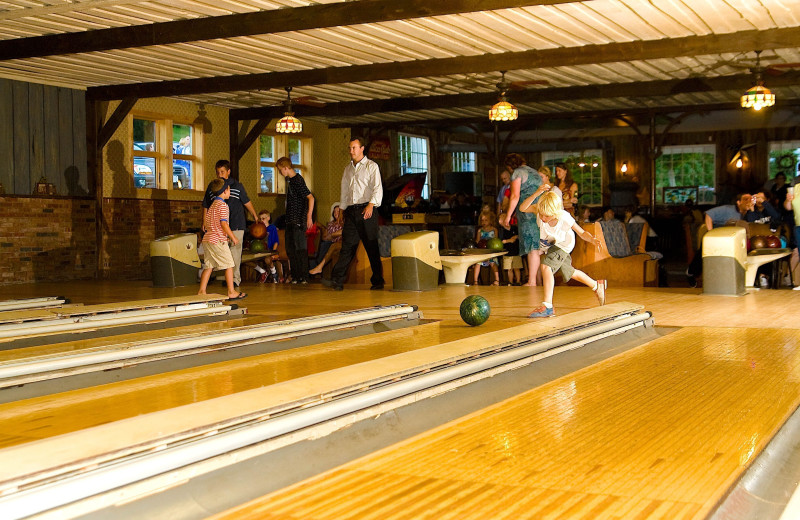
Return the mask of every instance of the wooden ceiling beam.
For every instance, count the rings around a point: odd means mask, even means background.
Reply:
[[[235,91],[346,83],[442,76],[453,74],[482,73],[502,70],[529,69],[620,62],[736,52],[796,47],[800,46],[800,27],[759,30],[699,36],[539,50],[535,50],[400,62],[267,73],[95,87],[87,89],[87,97],[98,100],[111,100],[132,97],[144,98]]]
[[[628,108],[619,108],[602,110],[567,112],[538,113],[522,115],[514,123],[527,121],[533,123],[541,121],[556,120],[569,120],[607,118],[616,118],[620,115],[633,116],[643,116],[673,114],[686,112],[693,113],[704,113],[728,110],[743,110],[738,102],[697,105],[667,105],[656,107]],[[352,123],[332,124],[329,128],[349,128],[355,126],[370,128],[381,126],[398,129],[416,127],[444,129],[470,125],[477,125],[481,131],[492,132],[492,123],[486,118],[437,119],[372,123]],[[800,108],[800,98],[782,101],[778,100],[772,110],[779,108]],[[502,132],[506,130],[502,126],[509,123],[500,123]]]
[[[5,40],[0,41],[0,61],[5,60],[80,53],[181,43],[195,41],[269,34],[435,16],[533,6],[573,3],[587,0],[440,0],[433,2],[429,0],[364,0],[357,2],[347,2],[268,10],[254,12],[97,30]],[[80,9],[79,3],[73,9]]]
[[[584,99],[659,97],[711,91],[745,90],[753,85],[754,76],[749,73],[711,78],[691,78],[679,80],[664,80],[555,88],[533,88],[521,91],[511,91],[508,97],[511,102],[519,104],[560,101],[574,101]],[[335,103],[320,107],[293,105],[295,116],[342,118],[374,113],[396,112],[484,106],[488,107],[497,101],[497,93],[479,93],[475,94],[465,94],[395,98]],[[241,120],[281,117],[285,108],[276,106],[231,110],[232,117]],[[791,71],[781,75],[767,78],[767,87],[793,86],[800,83],[800,71]]]

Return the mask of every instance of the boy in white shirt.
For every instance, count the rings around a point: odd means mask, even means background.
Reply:
[[[605,303],[606,280],[594,280],[583,272],[572,267],[570,254],[574,247],[576,235],[600,248],[600,241],[583,229],[563,207],[562,197],[548,190],[551,186],[545,184],[519,205],[520,211],[537,213],[537,221],[540,231],[540,250],[545,251],[540,267],[544,286],[544,300],[541,306],[534,309],[529,318],[551,317],[555,315],[552,303],[555,283],[554,274],[560,270],[565,282],[573,278],[593,289],[601,306]],[[536,205],[532,203],[540,194],[541,198]]]

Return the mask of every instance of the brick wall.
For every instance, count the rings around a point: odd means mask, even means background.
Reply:
[[[28,283],[33,282],[75,280],[94,278],[96,270],[95,200],[60,197],[51,198],[18,196],[10,197],[0,197],[0,207],[2,211],[0,222],[0,284]]]
[[[159,237],[184,232],[189,228],[201,228],[202,212],[200,201],[155,200],[106,198],[103,202],[103,237],[102,268],[101,277],[123,280],[143,280],[151,278],[150,263],[150,242]]]

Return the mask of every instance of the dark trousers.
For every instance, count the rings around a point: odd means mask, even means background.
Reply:
[[[287,224],[285,232],[285,246],[290,265],[291,273],[293,280],[299,281],[308,280],[308,270],[309,272],[308,261],[307,242],[305,232],[305,226],[297,224]]]
[[[365,205],[350,206],[345,209],[345,219],[342,234],[342,245],[338,261],[332,272],[332,282],[337,285],[343,285],[349,264],[355,256],[359,242],[363,242],[370,264],[372,272],[371,281],[372,285],[384,285],[383,272],[378,243],[378,217],[377,212],[374,208],[372,216],[368,219],[364,219],[362,213]]]

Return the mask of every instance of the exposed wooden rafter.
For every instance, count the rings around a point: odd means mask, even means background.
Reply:
[[[200,94],[205,93],[304,86],[309,85],[336,84],[472,73],[483,73],[499,70],[529,69],[655,59],[749,51],[796,47],[800,46],[800,26],[761,31],[757,30],[689,37],[537,50],[422,60],[256,74],[108,86],[88,88],[87,94],[91,99],[110,100],[131,97],[143,98]]]
[[[657,97],[688,93],[739,89],[743,91],[752,86],[753,74],[739,74],[725,77],[684,80],[665,80],[556,88],[539,88],[513,92],[510,96],[511,101],[518,104],[559,101],[574,101],[583,99]],[[350,117],[373,113],[469,107],[494,104],[497,98],[497,93],[478,93],[400,98],[334,103],[321,107],[298,105],[293,108],[297,116],[326,117]],[[281,117],[284,108],[277,106],[231,110],[231,116],[243,120]],[[769,79],[769,85],[773,87],[797,85],[800,81],[800,71],[792,71]]]
[[[0,41],[0,60],[18,59],[170,44],[204,40],[268,34],[415,18],[541,5],[555,5],[589,0],[438,0],[434,2],[427,0],[363,0],[358,2],[347,2],[270,10],[132,26]]]

